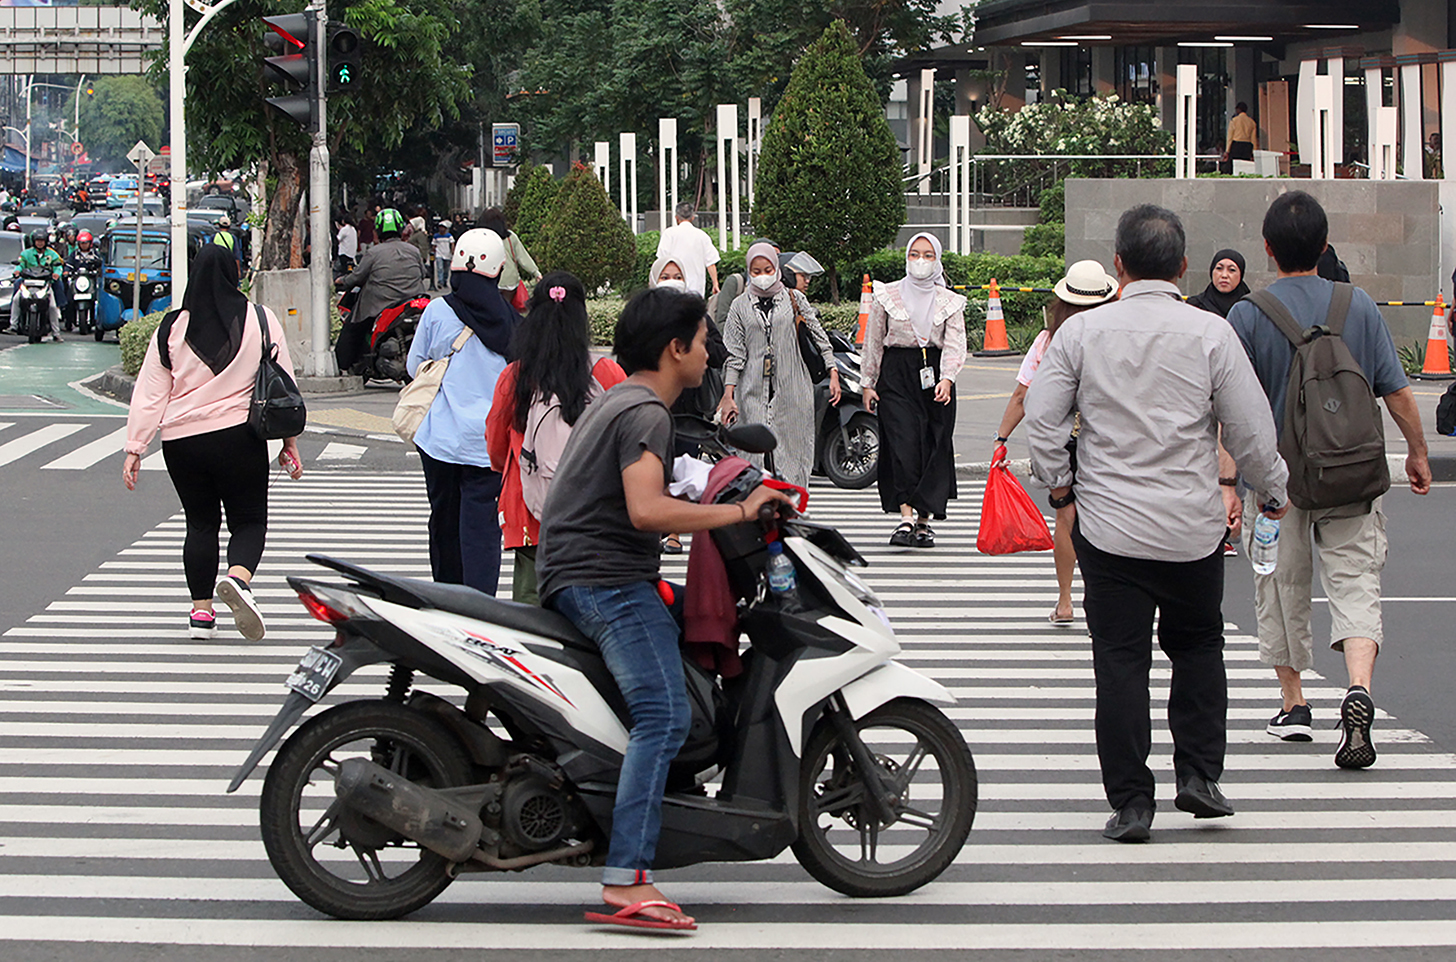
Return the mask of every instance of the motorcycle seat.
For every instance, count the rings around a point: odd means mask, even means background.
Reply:
[[[457,614],[557,641],[567,647],[600,656],[599,648],[562,615],[539,607],[498,599],[470,587],[387,575],[323,555],[308,554],[308,560],[342,573],[360,582],[380,590],[383,600],[418,607],[428,607]]]

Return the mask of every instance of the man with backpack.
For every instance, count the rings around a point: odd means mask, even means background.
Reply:
[[[1334,763],[1349,770],[1369,767],[1377,757],[1370,735],[1375,708],[1370,691],[1375,660],[1382,642],[1380,575],[1388,552],[1381,498],[1390,484],[1378,398],[1382,399],[1407,441],[1406,471],[1412,492],[1426,495],[1432,479],[1418,410],[1389,331],[1372,299],[1363,290],[1318,277],[1317,266],[1327,248],[1328,220],[1320,204],[1304,191],[1289,191],[1271,203],[1262,225],[1266,250],[1278,265],[1278,280],[1233,307],[1228,316],[1267,395],[1280,436],[1279,449],[1290,468],[1290,508],[1281,525],[1274,572],[1254,575],[1261,660],[1275,667],[1284,703],[1267,727],[1268,733],[1289,741],[1311,740],[1312,713],[1302,693],[1300,673],[1314,663],[1310,620],[1314,553],[1319,555],[1322,583],[1332,614],[1331,647],[1344,653],[1349,686],[1340,709],[1341,738]],[[1237,510],[1233,461],[1221,453],[1219,480],[1232,513]],[[1244,532],[1248,548],[1257,506],[1252,493],[1244,498]]]

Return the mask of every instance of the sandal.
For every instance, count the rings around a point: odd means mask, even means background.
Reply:
[[[661,542],[661,550],[663,554],[674,555],[682,554],[684,549],[683,545],[679,537],[674,533],[663,538]]]
[[[914,528],[914,547],[929,548],[934,546],[935,542],[935,535],[928,522],[921,521],[917,523]]]
[[[915,545],[915,526],[909,521],[901,521],[889,538],[889,545],[896,546],[910,547]]]
[[[1049,616],[1049,621],[1052,625],[1062,627],[1073,625],[1075,616],[1071,615],[1064,617],[1059,616],[1058,610],[1054,608],[1053,612]]]
[[[664,920],[645,915],[642,910],[651,907],[661,907],[681,912],[681,907],[665,900],[646,900],[629,905],[614,913],[610,914],[589,911],[584,913],[585,921],[603,924],[609,924],[643,928],[688,931],[697,929],[696,922],[690,919],[676,920]]]

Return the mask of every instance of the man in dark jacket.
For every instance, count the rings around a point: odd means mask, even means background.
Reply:
[[[416,248],[400,238],[406,222],[400,212],[391,208],[380,211],[375,220],[379,241],[361,254],[358,264],[351,273],[334,281],[338,290],[360,288],[360,293],[334,349],[341,372],[347,373],[367,350],[367,342],[371,324],[383,310],[415,297],[426,296],[428,286],[425,264]]]

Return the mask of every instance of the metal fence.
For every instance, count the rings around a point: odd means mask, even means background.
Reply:
[[[971,206],[975,208],[990,207],[1036,207],[1041,192],[1067,177],[1115,178],[1172,177],[1174,155],[1094,154],[1065,155],[1061,154],[1019,155],[995,154],[975,154],[970,159]],[[951,164],[935,167],[926,175],[908,172],[904,177],[907,193],[918,192],[920,181],[929,178],[930,192],[945,194],[951,190]],[[1218,154],[1196,156],[1199,172],[1214,172],[1220,159]]]

